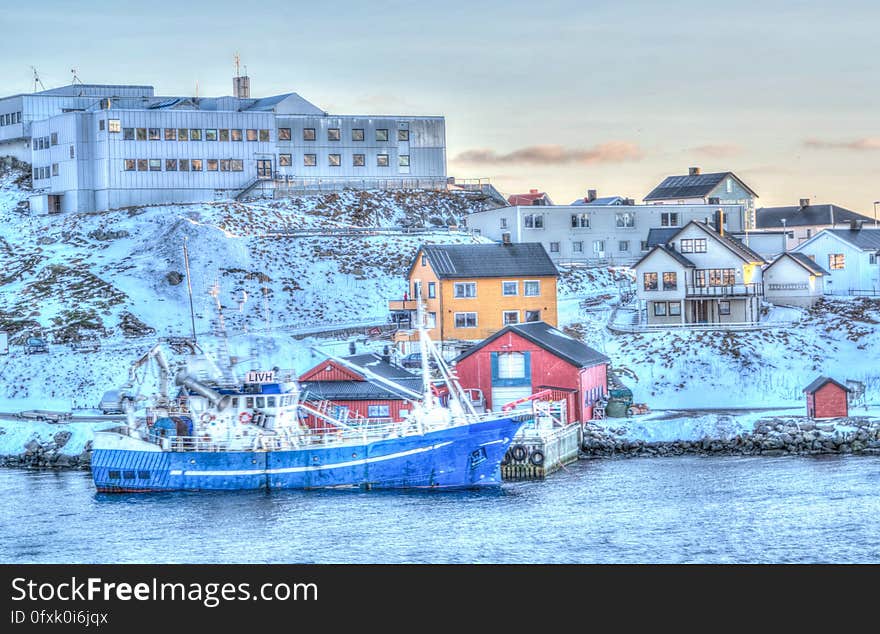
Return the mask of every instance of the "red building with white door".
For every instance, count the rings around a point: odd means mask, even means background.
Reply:
[[[592,420],[593,405],[607,395],[608,357],[544,322],[531,322],[507,326],[493,335],[468,349],[454,360],[455,369],[462,387],[466,389],[480,389],[485,397],[487,410],[499,411],[503,405],[544,390],[550,390],[549,400],[566,402],[567,422]]]
[[[850,389],[837,381],[828,377],[820,376],[804,389],[806,396],[807,416],[811,418],[835,418],[848,416],[848,396]]]

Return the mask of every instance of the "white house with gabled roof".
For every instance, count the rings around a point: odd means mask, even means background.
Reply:
[[[824,296],[824,287],[828,272],[804,254],[787,252],[781,254],[770,264],[764,268],[763,274],[765,299],[773,304],[809,307],[813,305]]]
[[[642,306],[647,312],[647,324],[653,325],[715,324],[757,322],[760,318],[760,308],[763,297],[762,265],[767,263],[760,255],[739,241],[715,230],[707,223],[692,221],[672,236],[668,242],[657,245],[635,264],[637,296]]]
[[[856,221],[850,229],[824,229],[795,248],[792,252],[802,254],[827,270],[828,274],[825,283],[825,293],[836,295],[880,294],[880,228],[866,227]]]

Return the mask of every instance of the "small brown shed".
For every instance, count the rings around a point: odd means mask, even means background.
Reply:
[[[806,395],[807,416],[811,418],[835,418],[848,416],[848,396],[850,389],[836,380],[820,375],[803,390]]]

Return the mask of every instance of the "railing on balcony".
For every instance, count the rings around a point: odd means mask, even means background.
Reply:
[[[686,285],[686,297],[724,297],[747,296],[759,296],[763,295],[763,284],[759,283],[752,283],[750,284],[740,284],[713,286],[704,286]]]
[[[389,310],[394,311],[413,311],[417,310],[417,304],[416,300],[404,300],[389,300]]]

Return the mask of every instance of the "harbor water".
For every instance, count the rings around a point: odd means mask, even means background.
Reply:
[[[129,494],[97,494],[88,473],[0,469],[0,562],[5,563],[463,563],[726,562],[880,562],[880,459],[872,457],[769,458],[683,457],[677,458],[579,461],[541,482],[505,483],[499,490],[382,492],[345,490],[276,492]]]

